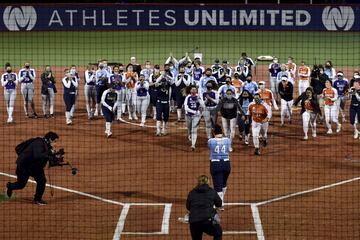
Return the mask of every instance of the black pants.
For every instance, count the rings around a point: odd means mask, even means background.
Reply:
[[[165,101],[163,101],[157,100],[156,107],[156,119],[157,121],[161,121],[168,122],[169,116],[169,102]]]
[[[205,233],[209,235],[215,237],[212,239],[217,240],[221,240],[222,238],[222,229],[220,225],[218,224],[213,224],[213,222],[208,220],[207,220],[199,222],[191,223],[190,224],[190,230],[192,238],[192,240],[202,240],[202,236],[204,232]]]
[[[227,187],[227,181],[231,171],[231,168],[230,161],[225,161],[221,160],[218,162],[211,162],[210,165],[210,172],[212,176],[213,181],[214,189],[216,192],[222,192],[222,189],[226,187]]]
[[[37,184],[36,188],[36,192],[34,196],[34,200],[41,200],[45,190],[46,183],[46,179],[45,174],[43,169],[34,173],[29,172],[29,170],[18,166],[16,170],[17,180],[18,181],[14,183],[10,183],[9,188],[9,189],[14,190],[18,190],[23,189],[26,185],[30,176],[32,176],[33,177]]]

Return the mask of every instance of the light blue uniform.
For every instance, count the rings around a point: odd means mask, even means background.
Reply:
[[[231,171],[231,167],[229,158],[229,154],[231,145],[231,141],[230,138],[223,137],[221,138],[212,138],[208,140],[208,146],[210,150],[210,172],[212,176],[213,181],[214,189],[218,194],[222,200],[224,206],[224,197],[227,187],[227,181]]]

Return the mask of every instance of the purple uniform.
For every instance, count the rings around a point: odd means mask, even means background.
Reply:
[[[186,103],[189,109],[190,109],[194,111],[198,111],[200,106],[200,103],[197,95],[193,96],[189,96]],[[189,116],[192,116],[195,115],[191,112],[187,112],[188,117]]]

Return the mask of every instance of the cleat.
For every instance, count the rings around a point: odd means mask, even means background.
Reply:
[[[233,148],[231,147],[229,147],[229,152],[233,152]]]
[[[41,206],[47,205],[47,202],[43,200],[34,200],[34,203]]]
[[[110,133],[109,131],[106,136],[108,138],[110,138],[112,135],[111,131]]]
[[[304,136],[303,138],[304,140],[308,140],[308,136]]]
[[[330,128],[327,132],[327,134],[332,134],[333,133],[331,129]]]
[[[224,205],[219,208],[221,210],[219,211],[224,211],[225,210]]]
[[[134,112],[133,117],[133,119],[136,120],[138,120],[138,118],[136,114]]]
[[[339,124],[338,125],[336,131],[336,133],[339,133],[341,130],[341,126],[343,125]]]
[[[249,142],[250,134],[247,134],[245,137],[245,145],[249,145]]]
[[[243,135],[241,133],[239,136],[239,140],[242,141],[243,137]]]
[[[55,118],[54,114],[50,114],[50,118]]]
[[[129,121],[132,121],[133,119],[131,115],[129,115]]]
[[[189,214],[185,214],[184,217],[180,217],[179,216],[178,221],[184,223],[189,223]]]
[[[67,126],[68,125],[72,125],[72,121],[73,120],[69,119],[67,120],[66,121]]]
[[[195,146],[191,146],[191,151],[195,151]]]
[[[6,186],[7,188],[6,194],[8,198],[11,198],[12,194],[12,190],[10,188],[9,190],[10,184],[10,182],[8,182]]]
[[[265,148],[267,145],[267,139],[265,137],[262,142],[262,144]]]
[[[142,121],[140,124],[140,127],[145,127],[145,125]]]
[[[314,138],[318,136],[317,135],[316,132],[313,132],[312,134],[312,138],[313,136]]]
[[[359,136],[359,132],[360,131],[356,130],[354,132],[354,139],[357,139]]]
[[[260,155],[260,151],[259,148],[255,148],[255,150],[254,154],[258,156]]]

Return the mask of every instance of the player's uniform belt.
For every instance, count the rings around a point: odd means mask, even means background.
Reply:
[[[229,161],[229,159],[212,159],[209,161],[214,162],[227,161]]]
[[[157,100],[157,102],[165,104],[169,103],[169,101],[163,101]]]

